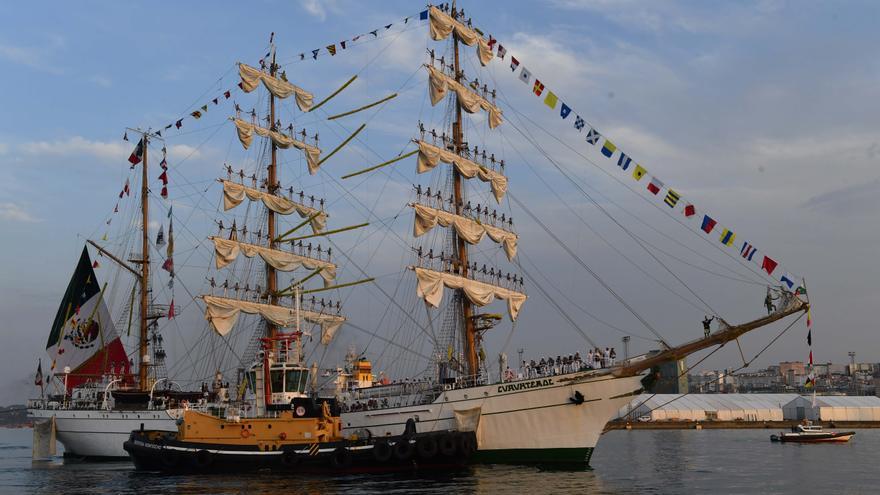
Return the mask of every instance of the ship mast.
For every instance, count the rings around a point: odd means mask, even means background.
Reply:
[[[270,194],[275,194],[277,187],[277,147],[274,141],[270,140],[271,150],[271,160],[268,166],[267,181],[267,189]],[[278,304],[277,287],[277,274],[275,268],[266,262],[266,281],[270,304]],[[276,241],[276,217],[275,213],[271,208],[267,208],[268,216],[268,240],[270,249],[275,249]],[[269,128],[274,131],[279,131],[276,128],[275,105],[275,97],[270,90],[269,94],[270,112],[270,123]],[[271,322],[267,321],[266,337],[270,339],[275,337],[277,332],[277,326]],[[273,45],[272,50],[272,60],[270,64],[270,76],[275,77],[277,73],[276,54]],[[275,341],[269,340],[270,343]]]
[[[148,338],[149,270],[150,266],[149,255],[149,234],[148,230],[149,220],[148,175],[148,132],[143,132],[142,137],[143,158],[142,169],[141,198],[142,226],[142,253],[140,278],[141,290],[139,331],[139,353],[138,368],[139,380],[138,384],[141,391],[148,390],[147,379],[149,358],[147,354],[149,342]]]
[[[462,310],[465,351],[467,363],[468,375],[473,376],[479,375],[476,344],[476,336],[473,318],[473,306],[465,295],[463,289],[458,289],[457,298]],[[453,140],[456,154],[461,154],[464,149],[464,143],[461,102],[456,96],[455,111],[456,119],[452,127]],[[468,274],[469,263],[467,242],[453,231],[453,237],[458,256],[460,275],[466,278]],[[464,203],[462,179],[460,172],[452,166],[454,193],[454,206],[456,215],[462,215],[462,210]],[[462,75],[459,58],[459,36],[453,31],[454,69],[455,81],[461,83]],[[453,0],[452,5],[453,17],[457,16],[455,0]]]

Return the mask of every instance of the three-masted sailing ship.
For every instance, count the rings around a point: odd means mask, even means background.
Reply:
[[[430,35],[435,42],[452,38],[452,61],[433,59],[426,66],[431,105],[448,104],[454,120],[441,133],[421,131],[418,146],[417,172],[426,173],[442,163],[449,166],[451,196],[418,187],[414,204],[414,234],[417,238],[437,225],[448,229],[447,244],[440,254],[418,248],[414,265],[410,267],[417,280],[417,293],[429,307],[439,307],[446,288],[454,293],[447,309],[455,323],[459,352],[439,353],[437,380],[426,384],[416,382],[356,389],[351,393],[342,416],[344,432],[368,431],[375,436],[400,433],[408,420],[415,419],[420,430],[448,429],[476,431],[479,459],[488,462],[588,462],[606,424],[653,381],[654,374],[644,372],[697,351],[735,339],[739,335],[805,309],[807,305],[789,292],[776,312],[760,320],[719,330],[708,338],[629,359],[618,366],[515,379],[502,369],[493,382],[481,349],[482,334],[498,322],[498,315],[480,311],[496,298],[506,301],[509,318],[514,321],[527,298],[523,290],[523,278],[476,262],[468,249],[486,237],[502,245],[508,260],[515,258],[518,239],[511,222],[485,206],[473,206],[466,191],[466,179],[476,178],[489,184],[493,198],[500,203],[509,185],[501,163],[493,155],[468,144],[461,112],[485,112],[489,130],[502,124],[502,114],[487,87],[469,82],[464,75],[459,45],[476,46],[479,63],[484,66],[493,58],[489,41],[474,29],[452,2],[452,8],[429,7]]]

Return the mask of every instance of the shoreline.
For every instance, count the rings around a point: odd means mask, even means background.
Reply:
[[[698,429],[788,429],[799,424],[799,420],[767,421],[680,421],[669,420],[667,421],[648,421],[644,422],[618,421],[611,421],[605,427],[603,433],[614,430],[661,430]],[[880,421],[812,421],[815,425],[831,429],[865,429],[880,428]]]

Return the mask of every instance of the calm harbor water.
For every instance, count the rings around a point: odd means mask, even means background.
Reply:
[[[31,429],[0,429],[0,493],[93,494],[137,493],[232,494],[244,493],[267,494],[281,493],[422,494],[479,493],[525,494],[560,493],[595,494],[790,493],[879,493],[880,481],[877,465],[880,460],[880,430],[860,430],[850,443],[839,445],[814,445],[772,444],[769,440],[770,430],[673,430],[613,431],[603,437],[592,460],[592,469],[563,470],[526,466],[476,466],[461,472],[448,474],[321,477],[266,475],[167,476],[150,473],[135,473],[129,463],[31,462]]]

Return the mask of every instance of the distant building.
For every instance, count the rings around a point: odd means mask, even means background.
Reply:
[[[811,396],[798,396],[783,406],[783,417],[787,420],[804,420],[802,419],[829,421],[880,421],[880,398],[871,396],[816,396],[815,407]]]
[[[791,362],[781,362],[779,366],[783,382],[789,386],[794,386],[803,385],[805,374],[805,364],[801,361],[795,361]]]

